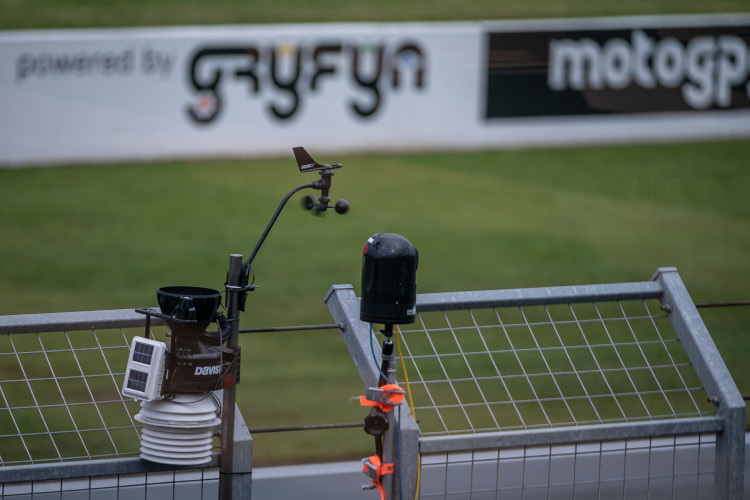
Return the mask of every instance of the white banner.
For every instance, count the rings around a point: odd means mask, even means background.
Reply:
[[[750,65],[746,39],[731,33],[734,26],[750,26],[749,16],[682,17],[457,23],[338,24],[0,32],[0,164],[11,166],[205,156],[262,156],[290,154],[293,146],[304,146],[310,151],[405,150],[461,148],[746,136],[750,135],[750,115],[744,101]],[[705,71],[694,78],[688,69],[702,66],[690,50],[692,39],[679,39],[669,34],[669,27],[705,27],[714,27],[695,36],[721,53],[715,67],[724,69],[723,90],[715,85],[708,92],[722,92],[720,99],[702,99],[708,106],[622,109],[602,101],[626,81],[631,96],[639,96],[639,84],[670,96],[671,82],[697,87],[696,95],[706,91]],[[654,53],[638,56],[653,76],[642,81],[626,74],[636,51],[649,46]],[[574,90],[587,105],[569,110],[564,104]],[[599,35],[564,37],[578,30]],[[556,64],[553,77],[548,78],[548,64]],[[548,56],[551,45],[555,60]]]

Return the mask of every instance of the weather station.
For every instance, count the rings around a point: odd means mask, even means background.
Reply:
[[[332,205],[329,195],[334,169],[342,168],[342,164],[321,164],[316,162],[303,147],[297,147],[293,150],[300,173],[317,172],[321,179],[295,187],[283,198],[247,260],[243,262],[242,255],[232,254],[223,293],[225,314],[219,309],[222,304],[222,291],[192,286],[166,286],[157,291],[157,308],[135,309],[147,317],[143,337],[133,337],[121,392],[124,396],[139,400],[141,408],[135,419],[143,425],[140,435],[140,458],[161,464],[184,465],[206,464],[211,461],[213,437],[217,429],[221,444],[220,477],[220,498],[236,497],[239,492],[249,490],[249,473],[245,484],[238,482],[241,475],[232,470],[234,433],[235,388],[240,381],[241,351],[238,341],[240,311],[244,311],[248,293],[256,289],[252,263],[288,200],[303,188],[322,191],[317,200],[308,195],[302,199],[302,207],[320,216],[332,207],[340,215],[350,210],[347,200],[338,200]],[[168,326],[168,343],[150,338],[152,317],[162,321]],[[212,323],[216,329],[207,330]]]

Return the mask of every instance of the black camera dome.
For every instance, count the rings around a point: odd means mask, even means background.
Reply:
[[[397,234],[387,233],[374,234],[368,239],[363,251],[360,318],[362,321],[381,324],[406,324],[415,322],[416,287],[416,272],[418,265],[418,250],[405,238]]]

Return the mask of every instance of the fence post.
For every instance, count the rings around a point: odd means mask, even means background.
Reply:
[[[249,499],[251,495],[252,449],[252,440],[240,415],[239,422],[235,416],[240,414],[236,409],[236,386],[232,386],[223,390],[223,397],[221,431],[221,450],[219,492],[219,498],[223,500],[236,499]],[[227,342],[228,347],[238,347],[239,323],[238,293],[227,293],[227,315],[231,329],[230,336]],[[238,287],[241,283],[241,274],[243,259],[242,254],[231,254],[227,279],[227,285]]]
[[[418,425],[412,415],[409,404],[405,401],[401,406],[400,415],[395,414],[396,425],[399,432],[394,431],[391,440],[391,445],[396,451],[397,470],[393,477],[391,498],[409,500],[414,498],[418,487],[417,480],[419,470],[419,437],[420,433]]]
[[[368,325],[360,320],[360,298],[356,296],[352,285],[333,285],[326,295],[324,300],[335,322],[342,324],[343,328],[339,327],[341,335],[357,369],[365,388],[376,386],[378,381],[378,367],[377,362],[381,354],[381,347],[376,343],[373,347],[376,356],[373,361],[370,346],[370,333]],[[385,476],[383,484],[389,498],[398,499],[403,495],[403,499],[413,499],[416,493],[419,456],[419,428],[413,417],[407,404],[402,404],[400,422],[400,450],[401,460],[398,465],[399,469],[395,477]],[[389,413],[390,429],[384,434],[384,456],[398,458],[399,450],[399,419],[396,409]]]
[[[662,304],[690,360],[718,414],[724,421],[724,429],[716,434],[714,490],[715,498],[738,500],[743,498],[745,449],[745,403],[688,292],[675,268],[659,268],[651,279],[663,285]]]

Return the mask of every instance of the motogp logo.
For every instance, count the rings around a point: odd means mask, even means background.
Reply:
[[[388,91],[409,88],[421,91],[425,88],[426,57],[422,48],[415,42],[408,41],[397,44],[358,44],[339,42],[302,45],[285,44],[271,45],[254,44],[246,45],[204,47],[197,50],[192,57],[189,67],[189,84],[195,95],[195,100],[187,108],[187,114],[196,123],[206,125],[214,121],[224,111],[226,86],[233,82],[247,86],[247,93],[253,98],[260,99],[272,119],[283,121],[293,118],[307,99],[326,90],[326,86],[345,87],[345,92],[336,89],[338,99],[343,99],[346,107],[359,118],[365,119],[375,116],[382,107]]]
[[[602,44],[588,38],[551,40],[549,47],[548,87],[556,92],[571,89],[576,91],[611,89],[619,90],[634,86],[644,89],[663,88],[678,88],[685,102],[693,109],[706,109],[711,107],[728,108],[732,106],[733,93],[750,95],[750,48],[742,37],[734,35],[708,36],[696,36],[684,42],[672,37],[657,39],[649,37],[643,30],[632,30],[630,39],[612,38]]]

